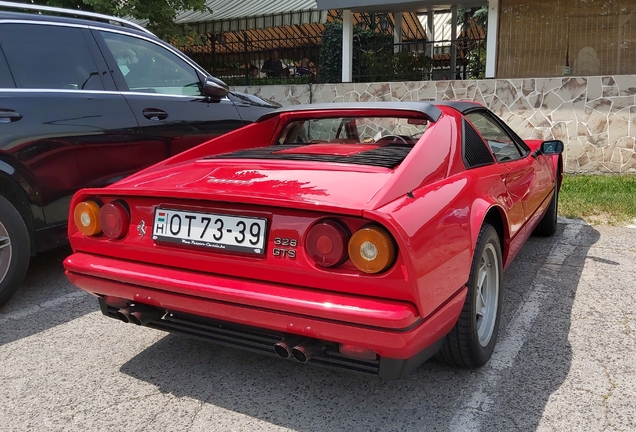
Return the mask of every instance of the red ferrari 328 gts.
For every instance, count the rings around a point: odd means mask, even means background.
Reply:
[[[562,141],[523,141],[493,113],[473,102],[309,104],[278,109],[261,117],[257,122],[201,145],[103,189],[83,189],[73,197],[69,235],[74,253],[65,262],[67,275],[77,287],[97,297],[103,314],[131,323],[202,338],[227,345],[307,363],[371,374],[387,379],[399,379],[433,355],[453,365],[472,368],[485,364],[492,354],[498,332],[502,298],[502,273],[531,234],[550,235],[556,231],[558,193],[562,175]]]

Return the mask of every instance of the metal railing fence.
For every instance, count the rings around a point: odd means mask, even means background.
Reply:
[[[339,82],[341,74],[341,59],[333,57],[321,58],[322,35],[286,39],[250,40],[246,33],[234,33],[231,38],[220,35],[208,37],[199,44],[179,48],[216,77],[223,79],[228,85],[260,85]],[[477,79],[485,77],[486,39],[460,38],[456,40],[402,42],[398,44],[362,45],[354,39],[353,64],[353,82],[415,81],[458,79]],[[273,50],[278,50],[282,67],[280,75],[264,72],[263,66]],[[308,69],[301,68],[302,59],[308,59]]]

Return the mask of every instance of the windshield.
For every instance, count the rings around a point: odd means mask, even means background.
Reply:
[[[340,117],[336,118],[329,118],[293,121],[287,124],[277,141],[280,144],[325,143],[345,143],[358,144],[373,143],[414,145],[426,130],[429,124],[427,120],[419,118],[379,117],[359,117],[351,118]]]

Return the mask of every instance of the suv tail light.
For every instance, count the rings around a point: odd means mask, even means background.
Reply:
[[[124,205],[120,202],[115,201],[107,204],[102,207],[99,213],[99,221],[104,235],[112,239],[121,239],[127,234],[130,222],[130,217],[128,211]]]
[[[86,236],[92,236],[101,233],[101,229],[99,217],[100,209],[99,205],[93,201],[83,201],[76,205],[73,215],[74,215],[74,222],[79,231]]]
[[[339,223],[331,220],[327,220],[318,223],[310,229],[306,238],[305,247],[308,254],[317,265],[324,267],[331,267],[340,264],[346,260],[347,256],[347,244],[349,240],[349,231]]]
[[[396,249],[392,238],[388,232],[381,228],[376,226],[367,226],[359,230],[353,234],[349,242],[348,249],[349,256],[354,265],[361,271],[367,273],[378,273],[385,270],[393,263],[396,253]]]

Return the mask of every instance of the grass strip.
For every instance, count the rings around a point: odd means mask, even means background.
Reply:
[[[595,175],[565,174],[559,198],[559,214],[564,217],[582,219],[591,224],[598,224],[621,225],[633,222],[636,218],[636,175]]]

